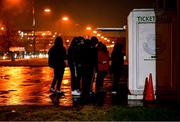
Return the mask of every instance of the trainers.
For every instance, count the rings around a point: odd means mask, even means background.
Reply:
[[[82,93],[78,90],[73,90],[72,93],[72,95],[78,96]]]
[[[55,90],[54,88],[50,88],[50,92],[53,92],[54,94]]]
[[[90,95],[94,95],[95,93],[92,91],[89,92]]]
[[[110,92],[113,94],[117,94],[117,92],[115,91]]]
[[[56,90],[56,93],[60,94],[61,92],[62,91]]]
[[[66,96],[63,94],[65,93],[58,90],[56,90],[56,93],[60,95],[61,96]]]

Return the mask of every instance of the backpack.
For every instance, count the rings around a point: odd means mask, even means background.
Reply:
[[[50,49],[48,53],[48,66],[52,68],[56,67],[55,66],[55,59],[56,61],[54,51],[54,47],[53,47],[51,48]]]
[[[55,67],[53,62],[54,62],[53,56],[50,54],[49,53],[48,61],[48,65],[49,67],[54,68]]]

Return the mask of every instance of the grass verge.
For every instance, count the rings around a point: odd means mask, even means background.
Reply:
[[[67,121],[65,120],[72,121],[80,121],[78,120],[87,121],[117,121],[124,120],[122,121],[139,120],[150,120],[163,121],[163,120],[167,121],[180,120],[180,115],[179,117],[180,110],[176,107],[164,107],[160,106],[142,107],[132,107],[115,105],[113,106],[102,106],[102,107],[90,105],[87,105],[83,106],[70,107],[50,106],[1,106],[0,109],[0,121]]]

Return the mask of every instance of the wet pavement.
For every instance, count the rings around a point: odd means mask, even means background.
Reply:
[[[49,100],[48,96],[49,94],[48,89],[49,91],[49,85],[51,81],[52,77],[52,71],[50,68],[46,67],[0,67],[0,105],[17,105],[32,104],[30,105],[37,104],[49,104]]]
[[[0,67],[0,105],[48,105],[52,104],[50,99],[49,97],[50,93],[49,90],[50,86],[53,76],[53,71],[51,68],[47,67],[25,67],[21,66],[23,67]],[[65,93],[65,97],[61,98],[60,101],[60,105],[65,106],[71,106],[73,105],[71,92],[70,81],[69,68],[66,68],[63,79],[61,87],[61,90]]]
[[[53,70],[50,68],[46,66],[39,67],[21,66],[11,67],[13,66],[1,66],[0,69],[0,106],[13,105],[52,105],[52,102],[49,96],[51,95],[49,91],[50,86],[53,76]],[[60,98],[60,106],[73,106],[73,101],[78,101],[78,97],[76,98],[72,97],[71,90],[70,71],[68,67],[67,66],[64,73],[63,80],[61,86],[61,91],[63,91],[65,96]],[[112,104],[120,102],[116,97],[120,98],[123,96],[113,96],[111,92],[111,86],[112,82],[109,76],[109,74],[105,79],[104,84],[104,88],[106,92],[104,98],[104,105],[112,105]],[[137,103],[133,101],[134,104],[131,105],[136,105],[140,106],[142,104],[138,102]],[[93,85],[93,91],[95,88],[95,82]],[[132,101],[127,101],[131,104]]]

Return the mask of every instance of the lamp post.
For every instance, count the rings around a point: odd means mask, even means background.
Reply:
[[[62,17],[62,21],[64,21],[64,22],[69,20],[69,18],[67,16],[63,16],[65,17]]]
[[[33,17],[32,22],[32,29],[33,43],[33,53],[35,56],[36,48],[36,39],[35,28],[36,24],[35,11],[35,5],[34,0],[32,0],[32,19]],[[49,8],[45,8],[44,11],[46,13],[50,13],[51,11],[51,9]]]
[[[46,13],[50,13],[51,11],[51,9],[49,8],[45,8],[44,11]]]
[[[32,0],[32,18],[33,16],[32,25],[32,29],[33,43],[33,53],[35,56],[36,46],[35,33],[35,11],[34,4],[34,0]]]
[[[86,35],[87,33],[86,38],[89,39],[90,39],[92,27],[91,26],[87,26],[86,29]]]
[[[61,19],[61,29],[62,33],[61,31],[62,34],[61,34],[65,41],[66,36],[65,38],[66,35],[65,34],[66,29],[65,26],[66,28],[68,23],[69,25],[69,17],[65,16],[64,15]]]

